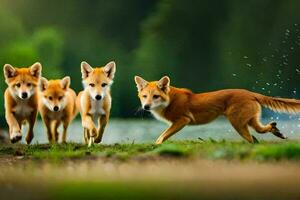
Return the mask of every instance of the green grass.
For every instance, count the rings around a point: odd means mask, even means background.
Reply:
[[[167,142],[161,145],[147,144],[124,144],[102,145],[96,145],[90,148],[85,145],[72,143],[66,144],[57,144],[53,145],[41,144],[36,144],[28,146],[19,144],[17,145],[8,145],[0,147],[0,155],[4,155],[21,156],[27,158],[32,158],[38,160],[53,160],[58,161],[68,159],[87,159],[96,157],[99,158],[109,158],[121,160],[125,160],[137,157],[144,157],[148,158],[155,157],[180,157],[184,158],[189,157],[193,157],[216,160],[221,159],[230,160],[234,159],[241,160],[258,160],[262,161],[269,160],[300,160],[300,143],[294,142],[285,142],[281,143],[265,142],[258,144],[250,144],[243,142],[233,142],[223,141],[219,142],[215,141],[174,141],[172,142]]]

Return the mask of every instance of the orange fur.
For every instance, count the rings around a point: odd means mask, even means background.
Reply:
[[[40,63],[36,63],[31,66],[27,68],[15,68],[8,64],[4,65],[4,72],[5,80],[8,86],[4,93],[5,107],[5,115],[9,128],[10,139],[12,143],[20,141],[22,137],[21,130],[23,122],[27,122],[29,125],[29,127],[26,138],[26,143],[29,144],[32,140],[34,135],[33,132],[33,128],[36,120],[38,107],[38,85],[41,74],[42,67]]]
[[[102,139],[105,127],[109,120],[111,105],[111,101],[110,86],[112,85],[114,76],[116,69],[115,63],[111,62],[107,64],[103,67],[93,68],[86,62],[81,62],[81,68],[83,83],[85,89],[78,94],[77,101],[77,105],[80,111],[82,120],[82,125],[84,129],[84,138],[86,143],[89,143],[89,146],[94,143],[100,143]],[[98,124],[98,128],[95,124],[96,121]]]
[[[196,125],[209,123],[221,115],[226,116],[239,134],[250,143],[253,143],[255,139],[250,133],[247,126],[253,127],[258,133],[263,133],[272,132],[276,137],[285,138],[276,127],[276,123],[272,122],[266,125],[260,124],[261,105],[268,107],[276,111],[281,112],[300,113],[300,100],[268,97],[260,94],[240,89],[230,89],[204,93],[196,94],[186,89],[182,89],[169,86],[170,81],[168,77],[164,77],[158,81],[150,82],[146,81],[140,77],[136,76],[135,81],[137,85],[139,94],[138,94],[143,107],[148,109],[155,117],[164,121],[170,124],[169,128],[163,132],[155,143],[160,144],[164,141],[187,125]]]
[[[39,110],[41,114],[43,120],[46,126],[47,130],[48,139],[49,143],[57,142],[59,137],[58,128],[62,122],[64,128],[62,138],[62,143],[66,143],[67,131],[69,125],[78,112],[76,106],[76,93],[69,87],[70,83],[70,77],[66,77],[61,80],[48,80],[44,78],[41,78],[40,89],[40,95]]]

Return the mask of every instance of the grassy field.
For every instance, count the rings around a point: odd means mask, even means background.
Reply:
[[[255,145],[242,142],[216,141],[212,140],[206,141],[199,140],[197,141],[172,141],[159,146],[152,144],[125,144],[99,145],[89,148],[85,145],[72,143],[55,145],[37,144],[28,146],[20,144],[16,145],[1,145],[0,150],[0,194],[5,199],[64,199],[68,198],[79,199],[85,198],[94,199],[151,199],[155,198],[170,199],[216,199],[220,198],[227,199],[300,199],[298,188],[300,181],[300,143],[288,141],[278,143],[270,142],[263,142]]]
[[[52,145],[46,144],[36,144],[28,146],[20,144],[14,145],[4,145],[0,147],[0,156],[15,156],[24,159],[33,159],[37,161],[47,160],[48,161],[62,161],[70,159],[94,159],[98,158],[105,159],[112,159],[122,161],[139,158],[150,159],[156,157],[183,158],[199,158],[217,160],[215,159],[236,160],[253,160],[257,161],[280,160],[300,160],[300,143],[296,142],[264,142],[257,144],[249,144],[245,142],[231,142],[223,141],[219,142],[212,140],[206,141],[179,141],[167,142],[161,145],[149,144],[124,144],[102,145],[96,145],[89,148],[85,145],[72,143],[64,144],[56,144]]]

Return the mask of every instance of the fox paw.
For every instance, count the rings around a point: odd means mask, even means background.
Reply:
[[[96,137],[97,135],[97,129],[96,128],[92,128],[89,130],[90,136],[91,137]]]
[[[280,131],[276,126],[278,124],[275,122],[271,122],[270,125],[272,126],[271,131],[273,134],[274,135],[282,139],[287,139],[287,136],[286,136],[282,133]]]
[[[15,143],[21,140],[22,138],[22,136],[20,132],[13,132],[10,137],[11,143]]]

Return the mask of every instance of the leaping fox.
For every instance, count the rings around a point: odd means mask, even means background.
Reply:
[[[170,81],[169,77],[165,76],[158,81],[149,82],[138,76],[135,76],[135,81],[138,89],[138,93],[143,109],[150,111],[157,119],[164,121],[170,125],[159,137],[156,141],[156,144],[160,144],[187,125],[196,125],[209,123],[221,115],[226,116],[232,125],[239,134],[250,143],[255,142],[256,138],[250,134],[248,127],[252,127],[257,132],[262,134],[270,132],[280,138],[284,139],[287,137],[280,132],[276,126],[276,122],[271,122],[265,126],[260,122],[261,110],[261,105],[277,112],[300,113],[300,100],[295,99],[277,98],[265,96],[264,95],[241,89],[228,89],[204,93],[196,94],[189,90],[170,86]]]

